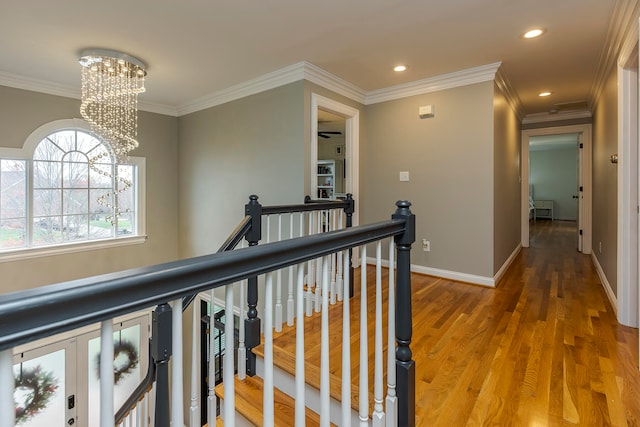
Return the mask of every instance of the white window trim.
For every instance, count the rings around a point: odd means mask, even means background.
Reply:
[[[117,237],[104,239],[73,242],[58,243],[48,246],[41,246],[26,248],[9,248],[0,251],[0,263],[4,262],[72,253],[145,243],[147,239],[146,230],[146,159],[142,157],[130,157],[128,163],[137,166],[137,197],[136,201],[137,221],[137,235],[128,237]],[[80,129],[92,133],[90,125],[82,119],[73,118],[53,121],[41,126],[32,132],[26,140],[22,148],[12,148],[0,147],[0,158],[5,159],[23,160],[32,161],[35,149],[42,139],[54,132],[70,129]],[[29,175],[30,165],[27,169],[27,175]],[[30,184],[27,191],[31,191]],[[30,176],[26,178],[30,181]]]

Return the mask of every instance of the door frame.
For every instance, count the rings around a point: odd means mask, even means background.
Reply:
[[[310,147],[310,194],[313,195],[317,194],[317,177],[316,173],[318,156],[317,157],[318,141],[318,108],[327,111],[345,118],[345,146],[346,164],[345,193],[351,193],[356,204],[356,212],[358,212],[359,192],[359,121],[360,111],[357,109],[320,95],[316,93],[311,93],[311,124]],[[353,216],[353,227],[359,224],[358,213]]]
[[[638,205],[640,184],[638,175],[639,163],[639,113],[638,78],[640,74],[638,67],[638,33],[636,32],[625,41],[618,63],[618,155],[617,173],[618,189],[617,198],[618,202],[617,239],[617,283],[616,308],[618,321],[627,326],[638,327],[640,321],[638,312],[640,304],[639,285],[640,227],[638,223]]]
[[[592,248],[592,124],[583,124],[579,125],[557,126],[534,129],[522,130],[521,147],[521,241],[523,247],[529,247],[529,145],[531,137],[536,136],[580,133],[580,141],[583,145],[583,149],[579,150],[579,158],[578,185],[582,186],[583,190],[579,197],[578,223],[582,225],[582,247],[581,252],[590,255]]]

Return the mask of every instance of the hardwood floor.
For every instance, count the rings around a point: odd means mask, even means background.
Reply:
[[[532,225],[531,247],[522,250],[495,290],[417,274],[412,275],[413,301],[413,338],[411,346],[416,364],[416,415],[418,426],[565,426],[640,425],[640,375],[638,371],[638,330],[619,325],[597,276],[589,255],[580,254],[575,249],[575,224],[570,222],[541,220]],[[330,309],[331,369],[333,374],[340,376],[341,304]],[[307,321],[305,342],[307,366],[318,363],[319,321],[314,318]],[[358,380],[358,340],[359,294],[350,301],[352,317],[352,374],[354,385]],[[289,327],[275,337],[275,359],[286,352],[293,354],[295,340]],[[369,265],[369,321],[373,322],[373,267]],[[369,353],[373,348],[373,325],[369,330]],[[307,377],[318,375],[316,369],[307,369]]]

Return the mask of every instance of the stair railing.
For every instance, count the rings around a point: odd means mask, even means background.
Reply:
[[[175,418],[176,407],[170,412],[169,395],[178,393],[175,382],[170,392],[168,365],[172,355],[173,319],[171,301],[176,302],[195,294],[225,286],[226,311],[233,311],[233,283],[267,274],[266,287],[272,287],[272,272],[320,258],[324,258],[322,280],[327,283],[328,256],[343,250],[345,260],[350,249],[391,237],[395,239],[398,256],[396,318],[396,364],[398,415],[398,425],[414,425],[415,403],[415,370],[410,348],[411,326],[410,249],[415,237],[415,220],[407,202],[398,202],[398,208],[390,221],[279,241],[229,252],[219,253],[41,287],[0,296],[0,414],[0,427],[14,426],[12,349],[19,345],[98,322],[102,324],[101,381],[101,427],[113,426],[113,377],[110,373],[113,359],[113,318],[156,305],[152,320],[151,352],[157,369],[155,392],[155,425],[162,427],[184,422]],[[224,369],[224,384],[233,384],[233,370]],[[269,398],[265,397],[265,415],[273,415],[273,404],[269,405]],[[230,416],[224,425],[233,426],[234,417]],[[328,297],[326,290],[322,294],[325,310]],[[326,415],[321,425],[328,425]]]
[[[262,229],[266,229],[266,243],[271,242],[271,218],[277,215],[278,225],[275,241],[294,237],[294,214],[300,214],[300,236],[304,235],[302,225],[306,218],[309,225],[309,235],[352,226],[352,215],[354,211],[354,202],[350,193],[345,200],[313,200],[307,195],[304,200],[304,204],[272,206],[263,206],[259,204],[257,196],[250,196],[250,201],[245,207],[246,215],[218,250],[217,253],[234,250],[245,237],[248,241],[261,240]],[[198,372],[199,361],[197,348],[198,330],[197,308],[192,309],[192,346],[189,417],[191,427],[201,425],[200,417],[209,418],[209,413],[215,414],[217,402],[214,393],[214,383],[208,387],[206,408],[202,416],[198,396],[199,381]],[[153,390],[151,386],[155,380],[156,363],[150,359],[149,371],[142,383],[124,403],[116,414],[115,425],[122,425],[126,416],[129,421],[139,418],[146,419],[139,414],[148,407],[141,408],[140,402]],[[183,317],[179,314],[185,312],[197,296],[193,294],[173,303],[172,322],[175,337],[181,336]],[[183,418],[181,402],[182,391],[181,370],[172,370],[173,376],[172,381],[176,384],[177,392],[173,394],[172,406],[177,408],[171,416],[176,420]],[[243,379],[246,372],[247,350],[245,346],[245,328],[241,327],[239,332],[238,361],[238,378]],[[293,325],[294,310],[293,291],[293,265],[288,270],[288,297],[286,302],[287,324]],[[278,269],[275,331],[281,331],[283,322],[283,307],[281,299],[282,271]],[[335,295],[342,299],[340,289],[335,289],[336,284],[339,288],[342,283],[342,275],[341,264],[332,264],[332,303],[335,303]],[[181,340],[175,339],[172,346],[173,365],[182,365],[182,352]],[[307,301],[309,308],[314,294],[320,295],[315,284],[315,276],[312,270],[308,287],[310,289]],[[283,233],[282,216],[288,214],[289,221],[288,236]],[[247,280],[240,282],[240,300],[244,301],[247,285]],[[215,377],[214,364],[210,363],[208,377]],[[244,320],[245,308],[241,303],[240,318]],[[353,267],[350,261],[348,270],[353,278]],[[320,260],[313,260],[308,263],[315,265]],[[250,360],[254,360],[253,355],[249,352]],[[320,297],[314,299],[319,304]],[[211,295],[212,304],[215,298]]]
[[[251,228],[246,236],[249,246],[256,246],[266,234],[266,243],[310,235],[352,227],[352,217],[355,210],[355,203],[351,194],[347,194],[345,200],[313,200],[307,195],[303,204],[263,206],[258,202],[258,196],[252,195],[249,202],[245,207],[245,215],[251,218]],[[247,317],[245,321],[245,331],[244,343],[246,347],[246,366],[238,369],[250,376],[256,375],[256,360],[252,349],[259,345],[261,325],[258,315],[258,276],[248,278],[247,303]],[[293,326],[295,313],[294,308],[294,265],[287,268],[287,296],[286,305],[282,304],[282,270],[277,271],[275,281],[274,328],[276,332],[281,332],[283,323],[283,307],[286,307],[287,326]],[[310,317],[313,305],[317,313],[320,309],[321,291],[320,268],[321,258],[308,260],[305,282],[305,300],[306,314]],[[342,264],[335,261],[341,256],[341,252],[332,255],[330,290],[332,303],[343,297],[341,291],[344,281]],[[351,251],[349,248],[349,264],[346,270],[351,277],[349,283],[353,283],[353,266],[351,260]],[[283,230],[282,223],[283,215],[288,215],[288,230]],[[277,230],[271,223],[274,216],[277,220]],[[298,222],[298,230],[295,229],[294,222]],[[353,288],[350,288],[350,295],[353,295]]]

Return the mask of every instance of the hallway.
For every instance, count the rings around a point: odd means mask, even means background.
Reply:
[[[546,426],[577,425],[587,426],[640,424],[640,375],[638,371],[638,330],[619,325],[599,281],[589,256],[575,251],[575,223],[562,221],[539,221],[531,227],[531,247],[523,249],[495,291],[427,278],[423,281],[415,276],[414,325],[414,348],[417,367],[417,404],[421,425],[455,426],[498,425]]]

